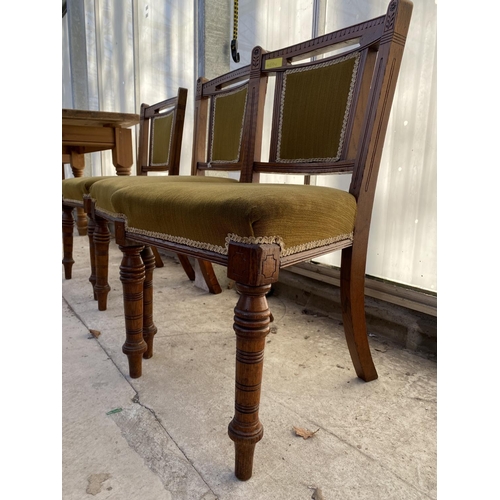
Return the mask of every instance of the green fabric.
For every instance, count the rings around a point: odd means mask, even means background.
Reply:
[[[346,60],[332,64],[314,66],[312,69],[292,69],[285,73],[284,101],[280,118],[278,161],[327,159],[334,160],[338,159],[339,149],[341,145],[342,133],[350,90],[357,59],[352,57]]]
[[[221,248],[225,247],[227,235],[236,235],[240,238],[269,238],[282,243],[282,250],[296,252],[306,245],[309,248],[326,244],[325,240],[348,240],[353,230],[356,211],[356,201],[352,195],[340,190],[319,186],[236,183],[232,185],[220,183],[205,184],[185,183],[181,187],[172,184],[143,186],[118,190],[111,197],[113,211],[125,215],[129,230],[160,236],[169,241],[178,242],[225,253]],[[210,246],[220,247],[215,249]]]
[[[63,200],[82,201],[83,205],[83,196],[90,194],[91,188],[97,181],[101,182],[106,181],[103,187],[110,196],[116,190],[134,183],[133,186],[144,182],[148,184],[152,182],[174,182],[178,181],[183,182],[189,179],[196,179],[195,182],[201,179],[201,182],[227,181],[232,182],[238,182],[234,179],[220,177],[198,176],[194,177],[188,176],[97,176],[93,177],[85,177],[64,179],[62,182],[62,194]],[[107,206],[110,210],[111,206],[108,202]]]
[[[82,201],[83,204],[83,196],[89,193],[90,187],[97,181],[110,178],[114,178],[114,176],[97,176],[95,177],[83,177],[64,179],[62,182],[62,194],[63,200]]]
[[[142,185],[147,190],[156,185],[163,186],[167,184],[192,183],[208,184],[209,183],[231,183],[238,184],[237,180],[229,178],[210,176],[116,176],[111,178],[108,178],[92,185],[89,192],[92,199],[96,201],[97,208],[108,212],[114,213],[114,209],[111,200],[111,196],[116,192],[122,189],[130,187],[137,189]]]
[[[233,162],[238,161],[239,155],[247,92],[247,87],[243,87],[242,89],[225,95],[221,95],[215,98],[215,112],[210,162]]]
[[[151,133],[151,155],[150,164],[153,166],[163,166],[168,165],[169,159],[171,136],[174,113],[173,110],[170,114],[158,117],[154,117],[152,120]]]

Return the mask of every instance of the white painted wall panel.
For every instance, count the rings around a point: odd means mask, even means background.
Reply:
[[[141,103],[152,104],[176,95],[179,85],[188,89],[188,104],[184,129],[184,138],[181,156],[181,173],[189,175],[191,160],[191,141],[193,126],[193,102],[195,78],[194,22],[194,3],[181,0],[84,0],[85,7],[88,84],[89,95],[87,109],[132,113],[139,113]],[[71,96],[69,73],[70,64],[69,54],[65,60],[67,49],[67,23],[63,20],[63,69],[63,107],[73,107],[72,101],[67,98]],[[110,151],[90,155],[91,175],[115,175]],[[134,137],[134,158],[136,153]],[[132,171],[135,175],[135,164]]]
[[[70,65],[69,43],[68,34],[68,28],[67,15],[62,20],[62,108],[72,108],[73,106]],[[64,173],[65,177],[70,177],[72,174],[69,165],[64,165]]]
[[[135,22],[136,34],[136,69],[137,103],[140,108],[140,103],[152,104],[176,95],[179,87],[188,88],[188,103],[186,111],[181,158],[181,174],[189,174],[191,166],[191,142],[193,130],[193,123],[195,84],[194,10],[194,3],[181,0],[137,0],[137,5]]]
[[[437,176],[436,83],[437,21],[435,0],[414,0],[414,8],[384,148],[374,206],[367,264],[368,274],[432,291],[437,291]],[[328,0],[326,14],[326,32],[382,14],[387,6],[387,0]],[[339,256],[330,256],[319,259],[323,262],[337,265]]]

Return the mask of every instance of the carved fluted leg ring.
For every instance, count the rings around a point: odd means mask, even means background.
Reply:
[[[123,257],[120,269],[120,278],[123,288],[123,297],[126,332],[126,340],[122,348],[123,353],[128,356],[129,368],[129,373],[131,378],[139,378],[142,374],[142,358],[147,349],[147,346],[143,338],[143,287],[145,279],[145,267],[141,258],[140,254],[144,247],[142,246],[119,246],[123,253]]]
[[[74,221],[72,213],[73,211],[73,207],[62,205],[62,225],[63,247],[63,263],[65,274],[65,279],[71,279],[72,275],[72,267],[74,263],[74,260],[72,256],[73,248],[73,239]]]
[[[142,260],[145,266],[145,279],[143,289],[143,338],[147,345],[147,349],[142,358],[148,359],[153,356],[153,340],[156,333],[157,329],[153,321],[153,272],[156,266],[156,257],[150,246],[146,246],[141,253]]]
[[[263,438],[263,427],[259,419],[259,408],[264,355],[265,339],[269,332],[270,314],[265,295],[270,289],[272,285],[249,286],[236,283],[236,288],[240,294],[234,317],[234,329],[237,336],[236,353],[236,372],[235,415],[228,428],[229,436],[235,443],[235,476],[241,480],[247,480],[251,477],[252,473],[255,444]]]
[[[89,252],[90,260],[91,274],[88,281],[92,284],[94,300],[97,300],[97,296],[95,291],[96,279],[96,264],[95,255],[94,238],[95,226],[96,226],[95,222],[92,218],[88,217],[87,233],[89,242]]]
[[[93,235],[95,252],[95,261],[96,283],[94,287],[94,291],[98,302],[98,309],[103,312],[107,307],[107,296],[110,290],[108,282],[109,245],[111,237],[107,221],[100,217],[96,217],[95,222],[95,230]]]

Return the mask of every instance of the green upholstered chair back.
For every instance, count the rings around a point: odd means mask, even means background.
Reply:
[[[367,56],[372,44],[362,45],[362,33],[357,32],[348,45],[336,50],[337,42],[333,36],[331,42],[324,41],[321,52],[327,52],[322,58],[317,50],[313,59],[306,44],[297,51],[297,45],[274,53],[261,53],[262,76],[271,75],[275,77],[275,94],[273,104],[269,162],[253,164],[253,180],[256,172],[302,174],[307,175],[352,172],[357,151],[356,140],[353,141],[353,124],[359,121],[363,106],[357,106],[370,84],[371,76],[366,71]],[[291,58],[286,52],[294,54]]]
[[[240,171],[242,164],[242,159],[248,139],[243,133],[247,111],[248,85],[250,74],[250,65],[220,76],[210,81],[201,77],[198,81],[195,103],[195,123],[193,145],[193,152],[192,175],[205,175],[212,171]]]
[[[245,108],[247,93],[247,85],[245,84],[233,90],[217,95],[212,99],[211,118],[211,126],[209,134],[209,163],[235,163],[239,161],[241,147]]]
[[[151,130],[150,153],[150,165],[155,167],[160,166],[168,166],[169,162],[171,141],[172,137],[173,128],[174,110],[151,118]]]
[[[266,162],[247,158],[240,179],[244,182],[255,182],[262,173],[304,175],[307,183],[312,175],[352,173],[349,191],[358,199],[361,193],[371,193],[368,198],[372,201],[388,119],[408,27],[406,23],[407,16],[395,16],[402,3],[394,0],[389,3],[386,15],[285,48],[267,52],[259,47],[253,48],[249,88],[256,89],[249,97],[248,109],[258,110],[258,95],[257,80],[271,78],[275,80],[272,112],[266,115],[272,115],[269,155]],[[396,19],[402,19],[399,26],[394,25]]]
[[[139,144],[137,167],[137,175],[145,175],[149,172],[167,172],[171,175],[178,175],[180,167],[180,157],[182,142],[182,136],[187,98],[187,89],[179,88],[177,96],[153,105],[141,104]]]
[[[308,66],[286,70],[283,75],[280,97],[281,104],[278,110],[278,121],[276,125],[277,141],[274,152],[276,162],[335,162],[341,158],[349,118],[359,59],[359,53],[355,52],[347,56],[334,59],[330,61]]]

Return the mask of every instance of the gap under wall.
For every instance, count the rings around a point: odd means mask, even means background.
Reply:
[[[367,277],[365,289],[365,306],[368,334],[393,343],[431,359],[437,359],[437,296],[399,285]],[[273,293],[286,297],[303,306],[304,314],[323,315],[342,322],[340,299],[340,273],[338,269],[333,269],[326,266],[309,263],[304,263],[281,271],[279,281],[273,287]],[[322,267],[321,273],[310,269]]]

